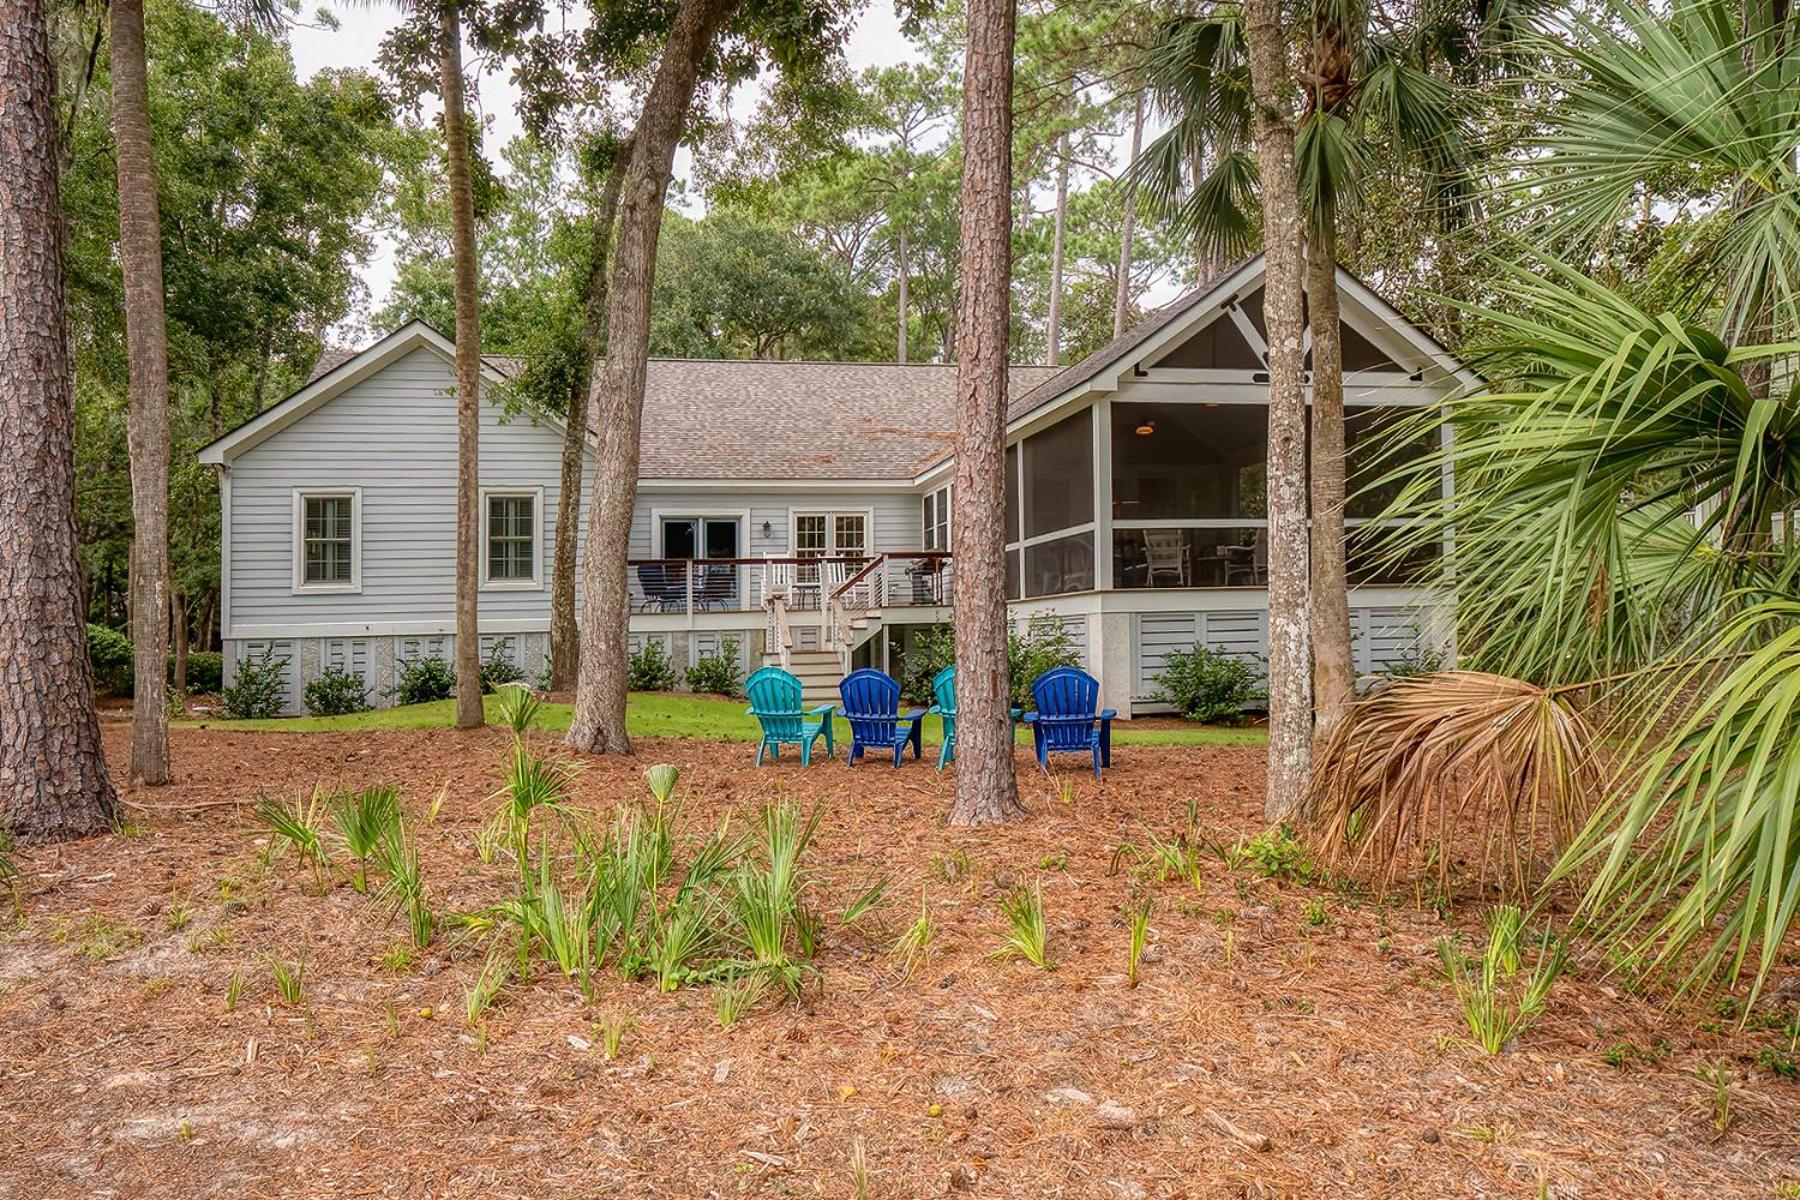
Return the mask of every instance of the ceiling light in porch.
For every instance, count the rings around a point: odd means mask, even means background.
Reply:
[[[1153,420],[1145,419],[1136,426],[1134,432],[1139,436],[1149,436],[1155,434],[1155,425]]]

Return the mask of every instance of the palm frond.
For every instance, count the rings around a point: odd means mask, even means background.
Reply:
[[[1690,666],[1655,680],[1631,702],[1643,712],[1642,729],[1612,795],[1617,799],[1597,810],[1557,868],[1556,877],[1589,876],[1580,909],[1603,942],[1648,949],[1646,967],[1679,973],[1684,987],[1735,977],[1753,961],[1757,988],[1767,979],[1800,905],[1800,596],[1757,599],[1697,638]],[[1674,717],[1672,735],[1660,727]]]
[[[1470,830],[1481,838],[1484,868],[1494,855],[1504,864],[1510,885],[1522,892],[1532,879],[1532,857],[1544,847],[1564,845],[1581,826],[1596,797],[1601,779],[1594,728],[1564,695],[1527,682],[1479,672],[1454,671],[1395,680],[1353,706],[1315,761],[1306,810],[1331,854],[1374,866],[1386,882],[1404,865],[1435,862],[1442,878],[1447,870],[1447,840]]]

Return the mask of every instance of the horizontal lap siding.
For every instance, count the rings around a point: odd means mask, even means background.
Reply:
[[[236,458],[231,465],[231,620],[233,628],[332,623],[415,623],[448,629],[454,625],[454,541],[457,434],[450,364],[431,351],[419,349]],[[485,488],[542,488],[541,544],[538,548],[541,589],[483,591],[478,602],[482,619],[548,619],[549,569],[560,475],[560,433],[520,415],[502,422],[498,405],[484,402],[480,438],[480,483]],[[359,487],[362,495],[361,593],[297,593],[293,592],[293,490]]]
[[[923,548],[921,497],[915,493],[823,492],[640,491],[632,528],[630,553],[633,558],[652,558],[657,545],[652,531],[652,513],[668,518],[699,514],[719,515],[748,513],[748,524],[740,550],[741,557],[787,556],[791,554],[790,512],[871,512],[870,545],[875,552],[919,550]],[[766,537],[761,530],[765,520],[771,528]]]
[[[1260,673],[1267,646],[1267,610],[1229,610],[1191,613],[1145,613],[1139,616],[1137,666],[1132,695],[1134,699],[1151,700],[1159,688],[1157,679],[1170,654],[1190,652],[1196,645],[1204,645],[1218,652],[1255,662]]]

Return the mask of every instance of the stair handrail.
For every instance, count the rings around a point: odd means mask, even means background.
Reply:
[[[875,556],[864,566],[831,591],[827,603],[830,636],[838,655],[841,669],[848,673],[853,648],[854,620],[880,610],[887,557],[885,553]],[[851,613],[853,594],[859,587],[866,598],[858,607],[859,611],[855,617]]]

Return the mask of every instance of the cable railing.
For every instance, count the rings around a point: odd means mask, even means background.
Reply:
[[[863,608],[941,606],[950,604],[951,591],[949,554],[941,551],[910,551],[851,556],[770,556],[754,558],[649,558],[628,560],[629,603],[632,614],[695,616],[710,613],[763,613],[778,598],[786,615],[803,618],[804,614],[830,615],[832,595],[847,587],[846,602]]]

